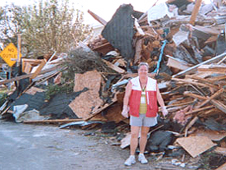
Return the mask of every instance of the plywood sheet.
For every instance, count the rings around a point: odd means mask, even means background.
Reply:
[[[204,136],[190,136],[188,137],[179,138],[175,141],[177,142],[193,157],[195,157],[211,148],[217,144],[214,144],[208,137]]]
[[[92,112],[95,112],[103,103],[103,102],[99,97],[99,92],[101,84],[101,80],[102,78],[100,73],[95,70],[96,71],[89,71],[83,74],[76,74],[75,77],[75,83],[74,90],[75,92],[83,90],[85,87],[89,89],[88,91],[82,93],[72,101],[69,105],[69,106],[78,117],[81,118],[85,119],[91,116]]]
[[[212,140],[213,141],[219,141],[223,139],[225,136],[226,138],[226,131],[217,131],[206,129],[200,129],[198,130],[190,136],[205,136]]]
[[[74,83],[75,81],[74,90],[75,92],[80,91],[84,89],[86,87],[90,90],[92,90],[98,92],[100,88],[101,82],[101,75],[98,71],[94,70],[95,71],[87,71],[86,73],[82,74],[75,74],[75,79]]]
[[[95,93],[91,91],[87,91],[82,93],[72,101],[69,105],[69,106],[78,117],[81,118],[85,119],[89,117],[92,113],[92,111],[101,106],[103,102],[99,97],[99,94]]]
[[[225,170],[226,168],[226,163],[216,169],[217,170]]]

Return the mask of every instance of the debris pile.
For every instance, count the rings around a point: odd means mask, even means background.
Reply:
[[[223,1],[214,1],[208,5],[199,0],[195,2],[186,0],[182,1],[175,0],[164,3],[156,3],[145,13],[134,11],[132,4],[124,4],[119,7],[109,22],[104,21],[101,17],[89,11],[92,16],[104,26],[101,35],[89,41],[81,42],[79,47],[67,54],[53,54],[40,59],[22,59],[22,74],[13,78],[0,81],[0,85],[5,85],[16,81],[16,88],[1,107],[1,118],[14,118],[16,122],[31,123],[57,123],[62,128],[77,126],[82,126],[84,130],[100,126],[104,132],[117,128],[126,132],[125,137],[120,139],[121,148],[129,147],[130,135],[127,129],[128,120],[121,115],[125,87],[130,78],[137,76],[137,66],[142,60],[150,65],[150,76],[157,79],[159,87],[170,115],[164,120],[159,112],[159,124],[150,131],[146,150],[149,154],[163,152],[162,156],[183,157],[188,153],[192,158],[196,158],[207,151],[222,155],[224,161],[226,156],[226,76],[226,40],[225,35],[226,7]],[[176,166],[188,166],[174,159],[171,163]],[[222,162],[213,168],[224,169],[226,165]],[[48,90],[45,84],[54,84]],[[106,131],[103,127],[108,127]]]

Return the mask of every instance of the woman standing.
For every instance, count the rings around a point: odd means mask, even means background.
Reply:
[[[129,166],[136,163],[135,154],[136,149],[138,145],[138,139],[140,129],[141,131],[141,135],[139,143],[140,151],[138,156],[138,160],[142,163],[148,163],[147,159],[145,158],[144,153],[147,141],[147,135],[149,131],[150,127],[157,125],[157,116],[158,108],[157,101],[161,107],[164,116],[168,114],[163,100],[161,94],[157,85],[157,81],[149,77],[148,76],[149,65],[145,62],[141,62],[138,67],[138,76],[130,80],[126,87],[126,89],[123,104],[123,108],[122,115],[128,118],[129,113],[130,115],[131,136],[130,147],[130,154],[129,158],[125,161],[125,165]]]

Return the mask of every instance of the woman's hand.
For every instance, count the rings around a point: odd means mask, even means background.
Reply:
[[[161,107],[162,113],[164,117],[168,114],[168,109],[167,111],[166,106],[162,106],[164,107]]]
[[[128,118],[128,115],[129,107],[125,105],[123,107],[122,114],[121,112],[122,116],[123,116],[127,118]]]

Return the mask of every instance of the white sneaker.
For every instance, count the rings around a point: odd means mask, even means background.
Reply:
[[[128,166],[132,166],[131,165],[136,163],[135,156],[134,155],[130,155],[130,156],[124,163],[124,165]]]
[[[140,153],[138,156],[138,160],[143,164],[149,163],[148,162],[143,153]]]

